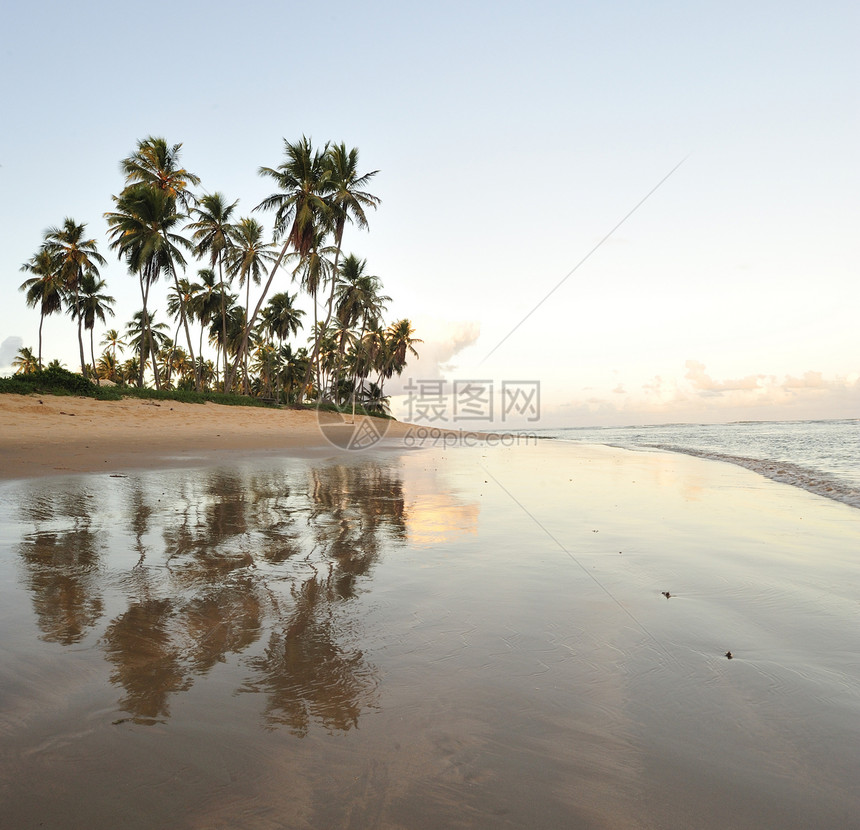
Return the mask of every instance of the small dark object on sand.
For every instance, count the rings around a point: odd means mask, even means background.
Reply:
[[[670,592],[666,591],[663,591],[662,594],[664,597],[668,599],[672,597],[671,596]]]
[[[733,659],[733,656],[731,651],[727,651],[725,655],[728,659]]]

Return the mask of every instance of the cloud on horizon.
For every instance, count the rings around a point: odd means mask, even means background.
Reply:
[[[657,376],[641,386],[641,394],[613,394],[612,398],[595,396],[592,389],[588,397],[562,404],[555,412],[545,411],[543,420],[557,421],[560,417],[572,425],[659,423],[690,420],[703,422],[754,419],[771,420],[831,418],[854,418],[860,416],[860,374],[826,379],[822,372],[808,371],[798,377],[789,375],[781,378],[773,375],[755,374],[733,379],[715,379],[707,374],[705,365],[693,359],[685,362],[686,371],[682,379]],[[617,386],[611,393],[619,393],[623,387]]]
[[[8,336],[0,344],[0,368],[11,368],[13,360],[23,345],[23,339],[18,336]]]

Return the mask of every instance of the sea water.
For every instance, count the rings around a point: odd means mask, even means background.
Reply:
[[[537,435],[567,441],[601,444],[636,450],[677,452],[737,464],[775,480],[860,508],[860,419],[841,420],[736,422],[724,424],[669,424],[654,426],[571,428],[538,431]]]

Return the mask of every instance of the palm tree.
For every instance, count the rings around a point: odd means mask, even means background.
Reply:
[[[319,228],[328,213],[328,206],[325,200],[325,188],[329,175],[325,165],[325,155],[328,149],[327,143],[322,150],[314,150],[309,138],[303,136],[299,142],[291,143],[284,139],[285,160],[276,168],[260,167],[260,175],[273,179],[279,190],[262,201],[254,210],[275,210],[275,241],[286,235],[284,244],[273,265],[254,312],[251,316],[231,376],[235,375],[249,336],[279,266],[289,247],[298,253],[301,259],[307,258],[317,243]]]
[[[364,341],[364,336],[369,327],[379,325],[384,311],[392,298],[379,293],[381,282],[378,277],[365,273],[366,260],[361,260],[351,253],[343,262],[338,276],[337,315],[345,326],[356,326],[360,320],[361,325],[357,340],[359,347]],[[355,360],[353,374],[353,389],[355,389],[361,365],[360,360]],[[353,406],[355,399],[355,391],[353,391]],[[338,374],[341,368],[338,364]]]
[[[147,361],[147,356],[152,356],[152,366],[157,388],[160,388],[157,355],[168,338],[167,332],[168,328],[167,324],[154,322],[154,313],[147,314],[142,310],[133,315],[132,319],[126,326],[126,336],[130,347],[138,353],[139,364],[137,368],[139,380],[143,376]]]
[[[186,239],[171,231],[182,219],[181,215],[175,212],[175,202],[167,191],[142,184],[126,188],[120,197],[115,197],[116,210],[105,214],[110,229],[111,249],[116,250],[119,257],[125,257],[129,270],[139,275],[143,305],[142,316],[142,326],[149,327],[148,301],[150,288],[165,271],[174,273],[173,263],[177,260],[184,264],[184,260],[178,246],[190,246]],[[138,385],[143,385],[143,373],[146,360],[145,354],[140,357]],[[148,346],[152,345],[150,337],[140,341]],[[159,383],[157,370],[155,376],[157,387]]]
[[[102,323],[106,323],[106,316],[114,317],[114,311],[112,307],[115,302],[114,297],[101,293],[107,283],[91,272],[86,272],[83,277],[77,302],[69,307],[69,311],[74,319],[83,318],[83,325],[90,333],[91,357],[94,372],[96,365],[94,353],[93,334],[95,324],[97,320]]]
[[[334,234],[334,246],[336,250],[332,272],[336,277],[339,272],[339,261],[342,248],[343,233],[348,222],[362,229],[369,228],[365,209],[376,208],[382,200],[364,189],[379,170],[363,174],[358,174],[358,148],[348,150],[343,142],[330,147],[326,154],[325,163],[329,173],[326,189],[327,203],[329,207],[329,218]],[[337,280],[333,279],[331,284],[325,326],[329,325],[332,316],[337,285]]]
[[[33,353],[31,348],[26,347],[22,347],[12,361],[12,366],[16,368],[15,375],[19,374],[23,375],[37,372],[41,368],[38,359]]]
[[[222,289],[214,270],[207,268],[198,270],[198,277],[200,281],[191,284],[191,313],[201,326],[198,355],[202,356],[204,333],[220,313],[222,302]],[[219,361],[216,354],[216,376]],[[199,361],[198,366],[202,367]]]
[[[224,258],[232,246],[235,227],[229,222],[239,200],[228,205],[223,194],[217,192],[203,197],[193,212],[199,220],[188,225],[195,243],[194,252],[197,257],[209,255],[210,265],[214,268],[217,263],[220,282],[222,330],[222,340],[226,339],[226,329],[227,325],[225,300],[227,288],[224,282]],[[227,373],[226,356],[225,354],[225,379]]]
[[[235,227],[234,246],[229,252],[228,265],[230,276],[239,276],[239,287],[246,287],[246,318],[250,312],[250,286],[252,279],[257,286],[261,284],[262,275],[277,257],[273,250],[275,243],[263,241],[264,228],[254,218],[242,218]],[[247,348],[244,354],[244,371],[247,378]]]
[[[168,291],[168,298],[167,309],[169,314],[177,320],[177,325],[173,340],[174,345],[179,335],[179,329],[182,324],[180,311],[184,308],[193,319],[194,313],[193,307],[194,293],[194,288],[188,279],[184,278],[177,281],[175,286]],[[169,385],[173,364],[172,360],[168,362],[168,369],[165,382]]]
[[[127,344],[122,340],[120,335],[116,329],[108,329],[99,345],[110,347],[114,365],[116,364],[117,356],[117,346],[121,349]]]
[[[162,271],[170,272],[175,284],[178,280],[176,265],[185,266],[185,261],[177,245],[190,249],[190,243],[172,230],[177,222],[185,218],[177,209],[177,204],[187,211],[196,199],[188,188],[189,184],[199,185],[200,178],[180,166],[179,159],[182,144],[168,145],[164,138],[150,136],[138,142],[137,149],[120,164],[126,179],[126,186],[119,199],[135,201],[143,191],[159,197],[137,207],[145,207],[144,215],[150,224],[150,232],[163,236],[163,242],[155,273],[147,274],[150,283],[156,280]],[[180,308],[180,316],[185,330],[188,347],[193,359],[193,349],[184,304]],[[144,299],[144,313],[148,306]]]
[[[182,143],[169,146],[164,138],[150,136],[138,142],[137,149],[127,158],[121,162],[121,169],[126,178],[127,190],[137,185],[142,184],[161,191],[186,211],[196,202],[196,198],[188,189],[188,184],[198,186],[201,179],[178,165]]]
[[[415,345],[424,342],[414,337],[414,330],[409,320],[405,318],[389,326],[386,333],[388,344],[388,353],[386,361],[382,364],[383,370],[380,374],[380,389],[384,378],[389,378],[394,374],[401,375],[406,365],[408,354],[419,357]]]
[[[297,294],[290,294],[286,292],[279,292],[271,297],[262,314],[263,324],[272,337],[277,337],[281,346],[286,339],[297,334],[302,325],[301,319],[305,314],[304,310],[296,308],[294,304],[297,298]]]
[[[26,302],[29,308],[39,306],[40,316],[40,321],[38,333],[38,363],[40,370],[42,366],[42,331],[44,318],[61,310],[63,289],[58,272],[57,262],[44,245],[19,270],[34,275],[22,283],[18,290],[26,291]]]
[[[85,239],[86,223],[77,224],[72,218],[67,217],[62,226],[49,228],[45,233],[44,247],[57,262],[59,280],[65,290],[72,295],[72,305],[77,306],[82,279],[87,272],[98,279],[99,273],[97,265],[104,265],[106,261],[98,251],[96,239]],[[83,318],[78,316],[78,338],[82,375],[87,377],[84,353],[82,332]]]
[[[119,382],[119,369],[115,354],[112,354],[109,350],[105,350],[95,365],[95,370],[97,378],[111,381],[115,383]]]

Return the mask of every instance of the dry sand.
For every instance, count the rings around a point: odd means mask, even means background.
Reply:
[[[342,420],[336,414],[302,410],[272,409],[145,400],[129,398],[118,401],[101,401],[80,397],[5,395],[0,395],[0,478],[19,478],[70,473],[180,466],[214,460],[236,453],[257,453],[269,450],[279,453],[298,454],[340,451],[328,441],[321,428],[338,430]],[[366,421],[386,429],[385,438],[403,438],[411,428],[409,424],[356,417],[356,427],[344,423],[340,431],[345,440]]]

